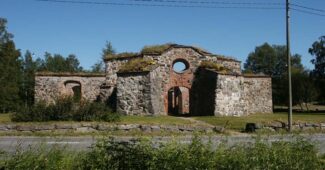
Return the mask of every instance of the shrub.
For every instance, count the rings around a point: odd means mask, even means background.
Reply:
[[[71,152],[67,152],[64,148],[56,146],[52,146],[48,148],[44,145],[31,147],[24,151],[19,147],[14,154],[4,154],[2,158],[2,163],[1,161],[0,169],[19,170],[26,170],[30,169],[37,170],[49,170],[74,169],[79,164],[78,162],[80,159],[80,155],[76,153]]]
[[[11,120],[14,121],[18,122],[35,121],[48,121],[63,120],[67,120],[71,117],[71,113],[73,109],[73,99],[71,98],[59,98],[53,103],[48,105],[44,102],[43,101],[39,102],[32,106],[20,108],[18,112],[12,114],[11,116]]]
[[[166,144],[157,145],[147,140],[135,140],[128,142],[117,141],[112,138],[99,141],[90,151],[78,153],[71,153],[63,149],[56,146],[44,149],[46,147],[35,148],[31,148],[26,151],[19,150],[13,154],[1,154],[0,169],[82,169],[88,170],[95,169],[123,169],[144,170],[148,169],[157,170],[164,169],[168,170],[181,169],[225,169],[238,169],[242,170],[259,169],[273,170],[274,169],[306,169],[319,170],[324,169],[324,163],[321,162],[321,157],[318,158],[314,145],[307,141],[300,139],[293,142],[289,142],[283,141],[270,143],[264,142],[258,140],[250,145],[239,145],[227,147],[223,143],[217,146],[213,146],[209,143],[202,142],[200,138],[195,137],[190,144],[182,144],[175,142],[170,142]]]
[[[46,104],[43,102],[38,102],[40,103],[36,103],[34,106],[30,107],[22,107],[16,112],[10,115],[11,116],[11,120],[15,122],[19,122],[36,121],[45,121],[46,117],[43,117],[49,113],[46,112],[48,112]]]
[[[68,120],[83,121],[108,121],[106,122],[119,121],[120,115],[112,112],[109,107],[102,103],[95,103],[87,101],[80,101],[79,103],[75,103],[73,98],[67,97],[69,98],[60,98],[56,100],[53,104],[46,105],[45,102],[40,102],[30,107],[25,107],[21,108],[18,112],[11,114],[11,120],[14,121],[19,122],[36,121],[40,122],[41,121],[64,121]]]
[[[105,105],[104,103],[90,102],[86,101],[82,101],[79,106],[79,107],[73,114],[72,119],[78,121],[102,121],[111,122],[120,120],[120,118],[119,114],[115,113],[112,112],[110,108]]]
[[[274,142],[270,144],[258,141],[250,146],[246,145],[237,145],[229,148],[224,145],[218,145],[216,149],[210,144],[203,143],[200,138],[196,138],[188,145],[174,142],[162,145],[158,147],[150,142],[133,141],[130,143],[115,141],[112,139],[101,141],[88,153],[85,156],[81,162],[80,169],[158,169],[220,169],[242,169],[244,170],[257,169],[322,169],[323,168],[314,146],[310,142],[300,139],[294,142]]]
[[[135,59],[132,59],[125,63],[120,66],[119,72],[135,72],[150,71],[151,66],[155,64],[155,61],[151,59],[148,59],[139,58]]]

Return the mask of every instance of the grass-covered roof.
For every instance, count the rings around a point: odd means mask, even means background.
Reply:
[[[121,65],[118,72],[121,73],[139,72],[143,72],[150,71],[155,67],[156,63],[155,61],[151,59],[137,58],[135,59],[129,60],[129,61]]]
[[[201,62],[199,67],[212,70],[220,73],[226,74],[230,72],[230,70],[222,65],[211,61],[203,61]]]
[[[188,46],[170,43],[165,43],[167,44],[156,45],[144,46],[140,52],[139,53],[127,52],[116,54],[111,55],[107,55],[105,59],[106,60],[123,59],[140,57],[144,55],[160,55],[164,52],[171,48],[190,48],[203,55],[207,55],[209,56],[216,57],[221,60],[238,61],[230,57],[226,57],[221,55],[216,55],[209,52],[199,47],[192,46]]]
[[[105,73],[99,73],[83,72],[74,72],[76,73],[70,72],[50,72],[44,71],[42,72],[36,72],[35,75],[38,76],[46,76],[63,77],[69,77],[73,76],[86,77],[105,77]]]

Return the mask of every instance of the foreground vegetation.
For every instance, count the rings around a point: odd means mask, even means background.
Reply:
[[[34,105],[20,108],[19,110],[11,115],[11,120],[15,122],[31,122],[58,121],[72,121],[70,120],[79,121],[102,121],[111,122],[120,120],[120,115],[112,112],[106,104],[98,102],[91,102],[82,100],[76,103],[73,98],[67,97],[65,98],[60,98],[55,101],[55,104],[50,104],[48,105],[44,102],[39,102]]]
[[[0,168],[5,169],[25,170],[26,169],[42,170],[51,169],[120,169],[137,169],[141,170],[150,169],[168,169],[172,170],[177,169],[240,169],[244,170],[255,169],[311,169],[316,170],[325,168],[324,162],[317,153],[313,144],[301,138],[294,142],[274,142],[270,145],[258,140],[254,144],[249,146],[239,145],[228,147],[223,144],[214,147],[211,142],[207,143],[202,142],[197,136],[190,144],[181,144],[176,142],[172,142],[155,147],[150,141],[140,140],[142,141],[131,141],[130,143],[122,142],[118,142],[111,139],[103,140],[97,143],[91,150],[82,152],[70,152],[55,146],[50,149],[43,149],[46,147],[32,148],[26,151],[18,150],[13,155],[2,153]]]

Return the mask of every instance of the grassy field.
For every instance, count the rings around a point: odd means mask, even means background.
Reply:
[[[266,123],[278,120],[280,121],[287,122],[287,113],[276,113],[272,114],[256,114],[243,117],[220,117],[210,116],[194,117],[194,119],[198,120],[203,121],[212,125],[219,126],[225,126],[228,121],[228,126],[226,126],[230,129],[239,130],[244,128],[247,122],[248,123]],[[293,113],[293,121],[296,122],[302,122],[321,123],[321,122],[325,123],[325,113]]]

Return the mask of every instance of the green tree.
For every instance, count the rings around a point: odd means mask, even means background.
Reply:
[[[0,88],[0,112],[5,112],[15,110],[20,103],[21,103],[19,93],[19,85],[21,81],[22,76],[20,55],[20,51],[16,49],[15,44],[12,39],[13,35],[7,31],[6,23],[7,25],[7,20],[3,18],[0,18]]]
[[[293,68],[292,73],[292,82],[293,100],[293,104],[297,104],[300,105],[302,111],[303,110],[303,105],[304,103],[307,110],[308,111],[309,111],[308,104],[314,100],[317,94],[317,91],[315,87],[314,82],[311,76],[310,75],[309,71],[306,70],[302,71],[298,69]]]
[[[249,72],[257,74],[258,73],[263,73],[272,77],[282,77],[286,75],[287,69],[287,67],[286,46],[280,45],[272,45],[272,46],[267,43],[264,43],[264,44],[255,48],[255,51],[250,53],[245,63],[244,64],[244,72]],[[303,70],[303,67],[301,63],[301,55],[297,54],[295,54],[291,57],[292,67]]]
[[[106,41],[105,48],[102,49],[102,58],[105,59],[107,55],[111,55],[116,54],[116,52],[112,45],[112,43],[108,41]]]
[[[265,43],[260,46],[257,46],[254,51],[249,54],[247,59],[244,65],[244,72],[255,73],[263,73],[272,77],[272,89],[273,103],[277,105],[284,105],[288,103],[288,86],[287,71],[287,67],[286,46],[280,45],[270,45],[267,43]],[[304,91],[303,86],[307,86],[306,84],[301,84],[303,83],[300,78],[303,77],[305,81],[308,77],[306,77],[306,72],[301,62],[301,55],[297,54],[291,55],[292,71],[292,78],[294,87],[293,88],[293,104],[300,104],[303,102],[308,101],[312,99],[314,95],[312,90],[308,91]],[[300,95],[304,93],[309,96],[308,99]],[[313,81],[309,82],[308,86],[313,86]],[[306,93],[310,92],[310,94],[306,94]]]
[[[310,61],[316,66],[312,72],[312,75],[315,80],[316,88],[317,86],[318,96],[318,102],[323,103],[325,103],[325,59],[325,36],[321,36],[319,39],[319,41],[315,41],[312,45],[313,46],[309,49],[309,53],[314,56],[316,57]]]
[[[94,72],[105,72],[105,63],[103,61],[108,55],[112,55],[116,54],[116,52],[112,45],[112,43],[108,41],[107,40],[105,46],[102,50],[102,60],[101,60],[97,62],[91,67],[93,73]]]
[[[319,39],[319,41],[315,41],[312,45],[313,46],[309,49],[309,53],[314,56],[316,57],[310,61],[315,65],[315,69],[313,70],[313,74],[318,77],[325,78],[325,36],[321,36]]]
[[[68,67],[67,66],[68,72],[79,72],[83,71],[83,69],[80,65],[80,63],[76,56],[77,55],[71,54],[66,58],[66,64]]]
[[[71,54],[66,58],[59,54],[55,54],[53,55],[47,52],[46,52],[44,56],[44,60],[43,60],[39,58],[36,61],[37,71],[41,71],[58,72],[81,72],[84,70],[83,69],[80,65],[80,63],[76,56],[72,54]]]
[[[103,61],[99,61],[92,66],[91,67],[91,72],[98,73],[105,72],[105,68],[104,63]]]
[[[29,106],[33,104],[34,102],[34,93],[35,79],[34,81],[35,76],[35,72],[37,68],[36,62],[33,61],[31,52],[27,50],[24,56],[23,63],[23,81],[21,85],[21,97],[25,105]]]

